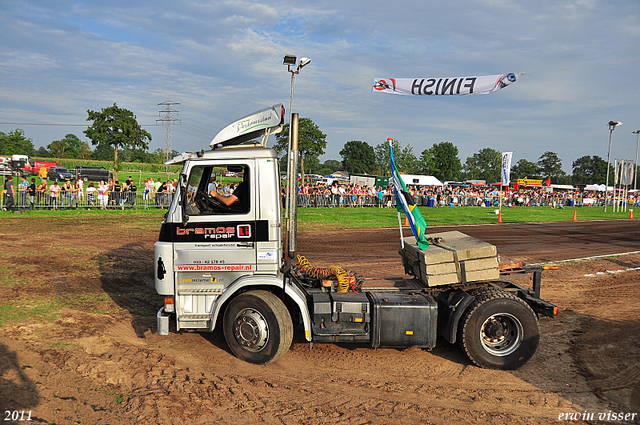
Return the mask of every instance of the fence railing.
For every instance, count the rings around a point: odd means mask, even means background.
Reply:
[[[34,196],[30,196],[25,192],[18,192],[14,199],[14,208],[23,210],[42,209],[89,208],[118,209],[145,209],[154,208],[167,209],[173,198],[173,193],[138,192],[113,192],[101,197],[98,192],[60,193],[53,197],[50,193],[38,193]],[[328,194],[297,194],[297,207],[326,207],[330,208],[335,207],[395,207],[396,203],[395,196],[383,196],[351,194],[338,195]],[[447,206],[474,206],[497,207],[500,203],[499,197],[454,195],[442,196],[439,201],[435,196],[423,195],[414,196],[415,201],[418,206],[430,207]],[[590,205],[595,206],[604,206],[604,199],[583,199],[579,197],[571,199],[533,196],[503,199],[503,205],[524,206],[553,206],[557,207]],[[6,195],[1,198],[0,204],[5,207],[7,203]],[[613,206],[613,199],[609,199],[609,204]]]
[[[35,196],[30,196],[26,193],[20,191],[14,199],[14,208],[22,210],[58,209],[75,208],[96,208],[109,209],[142,208],[146,209],[151,208],[168,208],[174,195],[170,193],[114,192],[101,196],[96,192],[91,192],[67,193],[61,192],[56,195],[38,192]],[[2,202],[4,208],[7,204],[7,197],[3,195]]]

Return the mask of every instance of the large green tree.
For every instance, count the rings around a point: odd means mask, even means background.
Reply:
[[[556,182],[558,177],[563,177],[567,174],[562,170],[562,162],[558,156],[556,152],[547,151],[540,156],[537,162],[538,167],[540,168],[540,172],[543,178],[556,178]]]
[[[420,172],[420,164],[414,153],[412,146],[408,145],[404,148],[401,146],[401,142],[396,139],[392,139],[392,143],[395,161],[399,172],[409,174],[415,174]],[[378,174],[384,176],[391,176],[391,167],[389,147],[389,143],[386,141],[375,146],[374,150],[377,169]]]
[[[89,145],[86,141],[81,141],[81,145],[76,157],[78,159],[90,159],[92,155],[92,151],[90,146]]]
[[[491,148],[484,148],[466,159],[464,167],[464,174],[467,179],[478,180],[485,180],[488,182],[495,182],[500,181],[501,177],[502,153]]]
[[[590,156],[586,155],[575,160],[572,164],[572,184],[603,184],[606,182],[606,178],[607,162],[598,156]]]
[[[433,145],[432,147],[424,150],[421,154],[420,158],[421,170],[423,174],[432,175],[442,181],[455,181],[459,179],[462,168],[461,162],[458,156],[459,152],[457,147],[450,142],[442,142]]]
[[[13,155],[26,155],[33,156],[36,152],[31,138],[26,138],[24,130],[20,129],[16,129],[6,134],[0,131],[0,155],[4,155],[8,156]]]
[[[47,148],[50,153],[52,157],[59,158],[77,158],[81,150],[82,146],[82,141],[74,134],[69,134],[65,135],[65,137],[59,140],[54,141],[47,146]]]
[[[517,163],[512,167],[511,172],[511,180],[515,181],[520,178],[538,179],[542,178],[540,171],[540,169],[537,164],[531,161],[524,159],[519,159]]]
[[[115,149],[111,146],[105,142],[102,142],[97,144],[91,154],[91,159],[96,160],[105,161],[109,161],[113,159],[115,154]]]
[[[156,148],[152,153],[146,153],[146,161],[138,161],[141,162],[145,162],[158,164],[162,164],[166,161],[165,156],[165,150],[162,148]],[[181,153],[174,149],[169,152],[169,158],[173,158]],[[136,158],[134,155],[134,161]]]
[[[305,159],[310,160],[314,157],[317,158],[324,154],[326,146],[326,136],[310,118],[303,117],[299,119],[298,126],[298,149],[300,157],[300,163],[301,175],[305,175],[304,168]],[[283,126],[283,130],[276,135],[276,142],[273,148],[281,159],[287,156],[288,144],[289,125],[288,123]]]
[[[375,172],[375,155],[373,147],[366,142],[360,141],[350,141],[345,144],[343,148],[339,153],[342,158],[343,169],[350,174],[371,174]]]
[[[316,173],[323,175],[329,175],[337,171],[340,171],[342,167],[342,162],[334,159],[329,159],[320,164],[318,169]]]
[[[51,154],[48,149],[44,146],[41,146],[36,150],[35,155],[36,157],[43,158],[47,158],[51,157]]]
[[[94,145],[102,144],[113,148],[114,152],[114,178],[117,179],[118,163],[118,149],[125,147],[132,149],[147,149],[152,137],[146,130],[142,129],[133,113],[125,108],[119,108],[114,102],[114,105],[103,109],[99,112],[90,110],[87,111],[88,115],[87,121],[94,121],[84,132]]]

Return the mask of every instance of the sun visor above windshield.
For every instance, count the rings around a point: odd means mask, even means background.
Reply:
[[[214,149],[225,146],[235,145],[270,134],[278,133],[281,129],[284,122],[284,108],[282,104],[276,104],[274,106],[262,109],[239,119],[227,126],[218,133],[210,143],[210,147]]]

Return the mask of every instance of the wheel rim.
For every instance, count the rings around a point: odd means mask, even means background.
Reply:
[[[490,316],[486,319],[481,328],[480,339],[482,345],[485,350],[495,356],[506,356],[516,351],[523,341],[523,327],[520,321],[513,315],[506,313],[501,313]]]
[[[258,310],[248,308],[241,311],[234,320],[233,329],[234,336],[237,342],[248,351],[257,352],[263,349],[269,339],[269,330],[267,322],[263,315]]]

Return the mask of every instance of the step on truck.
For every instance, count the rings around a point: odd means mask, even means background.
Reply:
[[[425,250],[418,248],[413,237],[400,238],[400,257],[407,276],[400,278],[366,278],[339,267],[318,268],[296,253],[296,214],[295,201],[287,212],[286,229],[283,233],[283,200],[281,196],[279,162],[274,150],[265,146],[269,136],[282,130],[285,109],[279,104],[246,116],[224,128],[210,143],[210,149],[183,153],[166,164],[183,164],[178,186],[154,247],[155,289],[165,300],[157,315],[158,334],[167,335],[175,320],[175,330],[222,331],[232,353],[242,360],[257,364],[267,364],[285,355],[292,343],[295,329],[310,343],[357,343],[377,347],[420,347],[430,351],[439,339],[459,346],[472,362],[481,367],[500,369],[517,369],[533,357],[539,342],[538,317],[558,315],[558,308],[540,298],[542,266],[515,264],[500,267],[494,247],[458,232],[430,235],[431,246]],[[240,183],[228,198],[215,189],[221,175],[236,174]],[[291,156],[295,171],[297,152],[297,114],[292,114]],[[288,188],[294,200],[297,182],[293,179]]]

